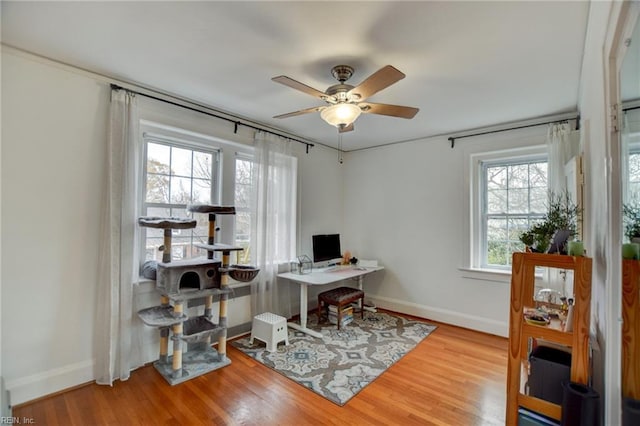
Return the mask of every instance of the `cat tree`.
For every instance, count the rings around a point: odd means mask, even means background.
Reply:
[[[235,215],[235,207],[206,205],[190,205],[186,208],[191,212],[208,214],[208,239],[206,244],[194,244],[207,251],[206,258],[187,259],[171,262],[171,236],[174,229],[195,229],[196,220],[180,218],[140,217],[138,222],[141,227],[159,228],[164,230],[163,252],[162,261],[157,263],[156,280],[156,289],[161,295],[161,305],[141,310],[137,314],[146,325],[158,328],[160,332],[159,360],[153,365],[172,386],[230,364],[230,360],[226,356],[228,298],[231,291],[229,287],[229,277],[239,281],[251,281],[257,274],[259,270],[249,266],[229,265],[231,251],[239,252],[244,248],[215,243],[216,223],[216,215]],[[190,301],[189,307],[204,305],[204,314],[191,318],[185,314],[184,305]],[[214,296],[219,299],[219,313],[216,324],[213,314]],[[172,333],[173,353],[169,355],[169,339],[170,329]],[[215,252],[222,252],[222,260],[214,260]],[[217,339],[217,349],[212,348],[212,341]],[[183,342],[187,344],[187,350],[183,352]]]

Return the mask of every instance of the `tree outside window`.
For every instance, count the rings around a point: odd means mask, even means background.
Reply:
[[[218,152],[190,148],[152,140],[145,140],[145,173],[143,215],[159,217],[191,217],[186,208],[187,204],[198,203],[211,204],[214,190],[214,178]],[[193,244],[197,242],[206,243],[208,232],[207,215],[194,215],[197,222],[196,228],[189,230],[173,230],[171,259],[176,260],[200,255]],[[143,228],[144,260],[162,260],[163,229]]]
[[[482,251],[482,266],[493,268],[508,268],[511,264],[511,253],[515,251],[524,251],[524,246],[519,240],[520,234],[530,228],[531,224],[543,217],[546,211],[547,191],[547,161],[539,158],[527,161],[515,161],[503,160],[499,162],[488,162],[482,164],[483,177],[483,192],[484,196],[482,220],[484,243]]]

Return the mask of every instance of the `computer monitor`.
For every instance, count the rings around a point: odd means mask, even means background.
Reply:
[[[342,257],[340,245],[340,239],[339,234],[330,234],[326,235],[312,235],[313,251],[313,259],[314,263],[333,260],[334,259],[339,259]]]

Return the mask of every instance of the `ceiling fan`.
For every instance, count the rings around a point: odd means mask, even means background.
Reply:
[[[331,72],[333,76],[339,83],[331,86],[322,92],[286,76],[278,76],[271,79],[276,82],[308,94],[325,101],[328,105],[309,108],[275,116],[272,118],[286,118],[314,112],[320,112],[321,118],[338,129],[340,133],[354,130],[354,122],[361,113],[377,114],[412,119],[420,109],[411,107],[377,103],[363,102],[372,95],[404,78],[405,74],[390,65],[385,66],[374,73],[357,86],[344,83],[354,74],[354,69],[347,65],[337,65],[332,68]]]

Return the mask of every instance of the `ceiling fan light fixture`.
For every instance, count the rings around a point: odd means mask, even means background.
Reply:
[[[331,85],[323,92],[291,78],[283,75],[271,78],[274,81],[324,101],[330,105],[314,107],[274,116],[279,119],[297,116],[314,112],[320,112],[321,117],[324,121],[338,129],[339,133],[354,131],[354,122],[361,113],[373,114],[410,119],[416,115],[418,108],[395,105],[374,103],[359,103],[404,78],[405,74],[390,65],[386,65],[372,74],[357,86],[353,86],[347,83],[354,71],[352,67],[345,65],[338,65],[332,69],[332,75],[338,80],[338,84]]]
[[[342,103],[329,106],[323,109],[320,113],[322,119],[329,124],[336,127],[345,127],[351,124],[359,117],[361,110],[357,105],[348,103]]]

